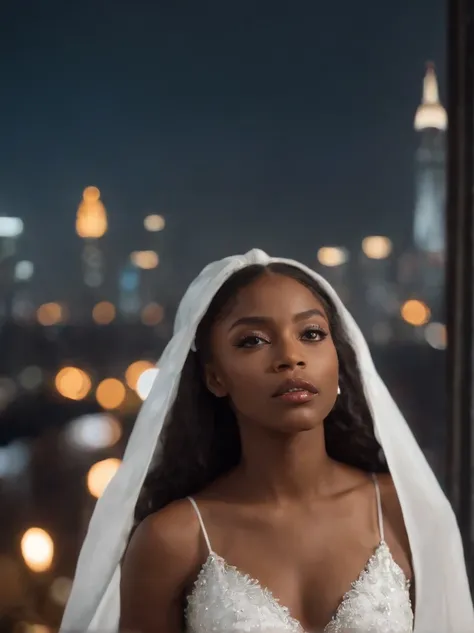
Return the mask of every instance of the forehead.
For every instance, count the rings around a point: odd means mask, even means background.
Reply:
[[[318,307],[325,315],[326,311],[323,304],[313,291],[298,281],[290,277],[274,273],[266,273],[239,291],[229,310],[225,316],[224,320],[250,315],[274,317],[281,315],[299,313]]]

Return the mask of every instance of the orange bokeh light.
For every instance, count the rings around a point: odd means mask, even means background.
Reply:
[[[401,314],[403,319],[408,323],[414,326],[421,326],[427,323],[431,316],[431,312],[428,306],[423,302],[412,298],[404,303],[401,308]]]
[[[113,378],[109,378],[102,381],[98,386],[96,392],[96,399],[101,407],[108,410],[115,409],[121,406],[125,399],[126,395],[126,390],[123,384],[117,379]]]

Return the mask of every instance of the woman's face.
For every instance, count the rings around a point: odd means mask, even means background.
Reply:
[[[254,424],[277,432],[292,433],[313,428],[321,423],[333,408],[337,396],[338,378],[338,358],[329,328],[328,318],[322,304],[310,290],[294,279],[274,273],[264,273],[261,277],[240,291],[230,311],[215,323],[211,332],[211,360],[205,369],[208,388],[218,397],[229,397],[240,424]]]

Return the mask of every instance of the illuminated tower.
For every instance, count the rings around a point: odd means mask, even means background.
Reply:
[[[83,198],[78,209],[76,219],[76,231],[78,236],[84,240],[84,245],[82,258],[83,262],[83,273],[84,283],[88,286],[94,288],[102,285],[104,273],[103,266],[103,254],[98,241],[103,237],[107,230],[107,216],[105,207],[100,198],[100,192],[97,187],[89,186],[83,191]]]
[[[24,225],[22,219],[15,217],[2,216],[0,218],[0,322],[7,319],[11,318],[15,292],[15,272],[17,261],[17,242],[23,232]]]
[[[438,84],[434,65],[429,63],[424,77],[422,102],[416,112],[414,124],[415,129],[419,134],[419,145],[416,155],[416,190],[414,224],[414,239],[416,247],[422,252],[432,254],[441,254],[444,250],[445,240],[444,236],[445,192],[445,134],[448,124],[446,111],[439,101]]]

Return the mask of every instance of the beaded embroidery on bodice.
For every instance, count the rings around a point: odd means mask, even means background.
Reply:
[[[190,595],[187,599],[186,615],[186,633],[306,633],[299,621],[292,617],[287,607],[282,606],[269,590],[248,575],[231,566],[222,558],[213,552],[198,509],[194,501],[190,499],[197,513],[210,553],[200,572]],[[343,599],[332,619],[325,628],[323,633],[413,633],[413,615],[409,592],[409,584],[402,570],[394,560],[384,539],[380,495],[377,482],[374,477],[376,489],[381,540],[366,566]]]

